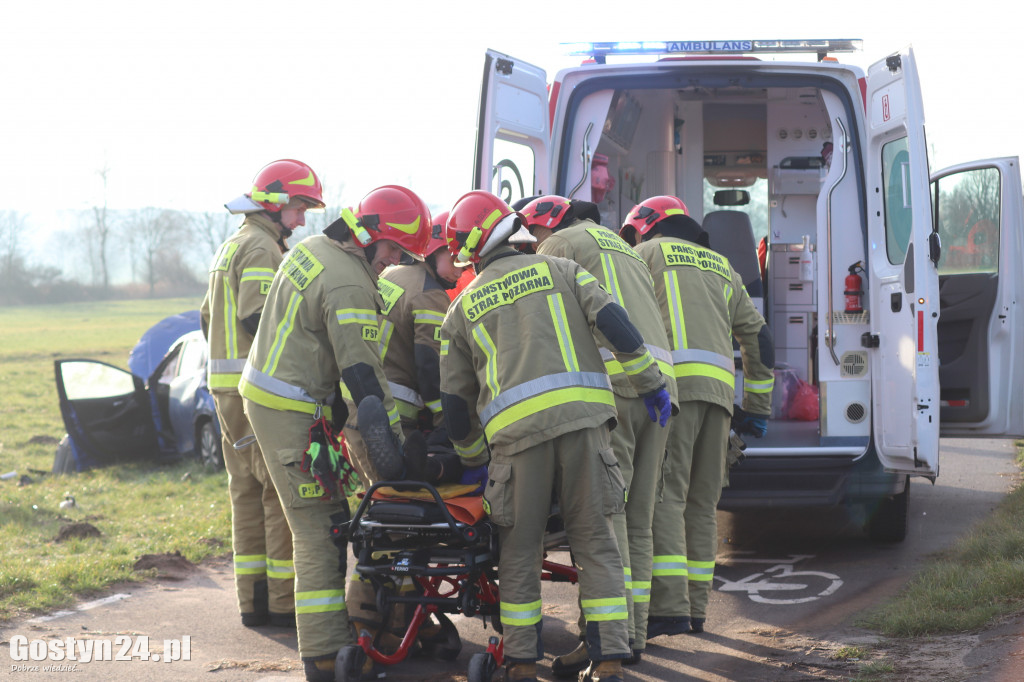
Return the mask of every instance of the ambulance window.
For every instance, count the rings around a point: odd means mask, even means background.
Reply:
[[[494,164],[492,171],[491,191],[510,205],[520,198],[534,195],[535,156],[531,146],[496,137],[494,141]]]
[[[935,198],[935,218],[941,238],[942,248],[938,269],[940,275],[976,273],[996,273],[998,269],[1000,198],[1000,174],[997,168],[985,168],[964,171],[943,177],[934,183],[933,193]]]
[[[749,193],[749,202],[742,205],[716,205],[714,199],[715,193],[723,188],[712,185],[705,177],[704,184],[703,201],[704,213],[720,210],[737,210],[748,214],[754,234],[755,244],[761,239],[766,238],[769,232],[770,212],[768,197],[768,181],[762,178],[758,178],[749,186],[743,186],[742,189]]]
[[[885,214],[887,256],[891,264],[897,265],[904,262],[912,230],[912,207],[909,170],[909,155],[907,138],[904,137],[884,145],[882,151],[883,191],[883,199]]]

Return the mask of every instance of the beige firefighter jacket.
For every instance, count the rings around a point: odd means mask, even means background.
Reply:
[[[402,419],[415,425],[421,410],[427,408],[432,415],[435,429],[443,423],[440,395],[439,356],[441,344],[441,325],[451,300],[427,262],[389,267],[378,280],[378,287],[383,300],[380,348],[386,377]]]
[[[682,239],[656,235],[636,246],[636,251],[649,265],[670,342],[680,401],[705,401],[722,406],[732,413],[735,397],[735,364],[732,340],[734,335],[740,346],[744,376],[743,409],[758,414],[769,414],[774,376],[774,349],[769,329],[748,296],[741,279],[725,257],[710,249]]]
[[[672,398],[673,404],[677,404],[676,382],[667,379],[674,376],[668,342],[650,272],[647,265],[627,243],[610,230],[589,220],[582,220],[555,232],[538,246],[537,254],[563,257],[574,261],[595,276],[614,301],[623,307],[645,340],[646,346],[665,375],[667,388]],[[638,395],[622,367],[608,348],[601,346],[601,353],[615,393],[626,398],[634,398]]]
[[[238,230],[220,246],[210,266],[208,290],[201,307],[201,314],[209,345],[209,358],[207,377],[209,389],[214,393],[237,392],[238,386],[248,353],[253,341],[253,335],[242,325],[242,321],[262,311],[274,275],[284,256],[279,226],[263,213],[249,214]]]
[[[340,243],[322,234],[305,239],[290,250],[271,285],[262,319],[245,367],[239,389],[244,398],[269,408],[315,414],[317,408],[328,404],[340,379],[342,395],[357,405],[366,395],[375,394],[381,397],[395,431],[401,437],[397,412],[383,372],[379,353],[380,299],[376,286],[377,278],[360,247],[351,241]]]
[[[442,326],[441,389],[448,432],[458,452],[469,467],[488,462],[488,445],[509,456],[566,433],[604,424],[615,418],[614,398],[595,337],[611,349],[641,394],[657,390],[666,383],[660,369],[624,311],[586,270],[568,259],[522,254],[503,247],[450,307]]]

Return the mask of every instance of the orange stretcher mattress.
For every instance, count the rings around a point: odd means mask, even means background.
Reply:
[[[475,484],[444,484],[436,487],[449,512],[458,521],[469,525],[473,525],[484,519],[485,515],[482,496],[470,496],[466,494],[479,487]],[[426,490],[399,491],[385,485],[374,492],[374,500],[410,500],[431,501],[435,498]]]

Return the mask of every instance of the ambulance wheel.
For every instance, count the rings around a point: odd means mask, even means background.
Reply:
[[[350,645],[341,648],[336,656],[334,677],[336,682],[353,682],[361,680],[362,670],[366,661],[366,655],[363,649],[359,646]]]
[[[868,521],[866,530],[871,541],[890,543],[902,542],[907,536],[910,481],[906,476],[904,489],[901,493],[882,499]]]
[[[474,654],[470,660],[468,670],[467,682],[490,682],[497,668],[496,662],[493,656],[488,652]]]

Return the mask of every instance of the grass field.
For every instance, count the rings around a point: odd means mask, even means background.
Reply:
[[[205,471],[197,462],[187,461],[172,466],[124,465],[61,477],[50,475],[56,444],[65,432],[58,406],[53,367],[54,359],[78,357],[98,359],[126,369],[129,352],[141,335],[160,318],[198,307],[200,299],[166,299],[139,301],[117,301],[76,305],[0,308],[0,474],[18,472],[0,483],[0,545],[4,552],[0,567],[0,623],[22,614],[61,606],[117,581],[138,578],[131,568],[141,554],[179,551],[192,562],[230,550],[230,506],[226,489],[226,473]],[[99,537],[55,541],[62,526],[73,521],[89,522],[100,531]],[[68,495],[75,497],[77,507],[62,510],[58,505]],[[22,477],[27,475],[31,482],[21,486]]]

